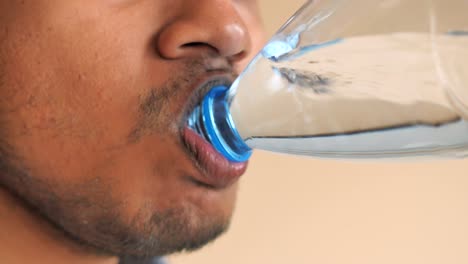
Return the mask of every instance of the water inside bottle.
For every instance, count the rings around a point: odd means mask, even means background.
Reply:
[[[377,35],[357,36],[296,48],[297,43],[271,42],[251,64],[232,88],[231,114],[239,132],[250,147],[295,154],[328,157],[389,157],[422,154],[428,154],[465,156],[468,152],[468,97],[468,48],[468,35],[464,30],[435,35],[427,33],[405,32]]]

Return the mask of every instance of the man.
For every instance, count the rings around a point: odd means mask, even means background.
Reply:
[[[218,236],[227,228],[234,204],[237,178],[246,170],[246,164],[232,164],[217,154],[185,126],[185,118],[204,93],[217,84],[229,85],[262,44],[262,35],[257,5],[255,0],[20,0],[0,0],[0,119],[1,129],[0,152],[0,263],[76,263],[103,264],[130,261],[134,263],[152,263],[154,257],[166,255],[176,251],[197,249]]]

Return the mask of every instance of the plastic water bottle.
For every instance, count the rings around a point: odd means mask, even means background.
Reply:
[[[392,158],[422,156],[464,157],[468,155],[468,58],[468,0],[328,0],[324,1],[308,1],[279,31],[253,60],[231,87],[214,87],[192,114],[188,121],[190,127],[198,132],[229,160],[239,162],[247,160],[254,148],[292,154],[331,158]]]

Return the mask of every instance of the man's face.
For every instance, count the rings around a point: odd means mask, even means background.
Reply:
[[[1,185],[22,199],[70,237],[90,248],[107,254],[145,256],[160,255],[179,250],[197,248],[217,236],[227,227],[234,205],[237,178],[245,169],[245,164],[231,164],[214,153],[185,129],[185,117],[206,90],[216,84],[229,84],[261,44],[261,29],[255,0],[48,0],[0,0],[0,153]]]

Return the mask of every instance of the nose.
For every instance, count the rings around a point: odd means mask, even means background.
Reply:
[[[161,30],[157,38],[156,46],[161,57],[168,59],[178,59],[188,57],[199,56],[203,53],[210,51],[215,51],[220,56],[225,57],[232,61],[236,61],[242,59],[249,52],[251,44],[250,36],[247,28],[237,10],[235,4],[236,1],[228,0],[190,0],[186,1],[182,1],[177,10],[170,12],[176,12],[173,19]]]

